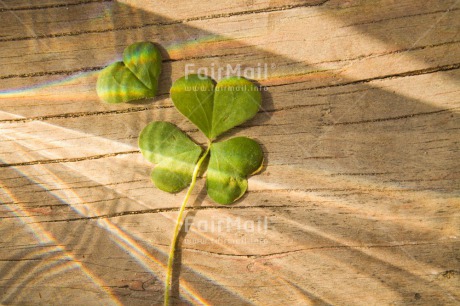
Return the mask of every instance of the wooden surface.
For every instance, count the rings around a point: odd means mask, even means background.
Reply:
[[[169,120],[190,133],[195,140],[204,143],[202,135],[173,108],[168,93],[171,82],[184,74],[186,64],[209,68],[241,64],[243,68],[267,64],[267,77],[255,77],[263,89],[263,109],[256,117],[227,135],[247,135],[262,143],[266,156],[264,172],[249,179],[249,193],[234,206],[220,206],[210,202],[201,180],[187,211],[188,225],[183,227],[173,289],[176,304],[245,305],[297,305],[316,304],[353,305],[460,305],[460,82],[460,0],[378,0],[311,0],[307,1],[261,0],[188,1],[178,4],[168,1],[112,0],[4,0],[0,2],[0,245],[0,303],[6,305],[153,305],[162,304],[165,267],[174,220],[184,193],[172,195],[157,190],[148,179],[152,165],[144,161],[137,148],[137,135],[150,120]],[[111,105],[100,103],[94,85],[100,68],[119,58],[125,46],[144,39],[161,44],[164,61],[158,98],[138,103]],[[221,230],[210,226],[221,223]]]

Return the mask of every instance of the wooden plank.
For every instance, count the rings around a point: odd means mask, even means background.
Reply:
[[[256,72],[255,78],[262,86],[266,86],[272,95],[276,95],[279,89],[270,86],[288,84],[292,82],[298,83],[298,91],[320,87],[344,84],[406,74],[414,74],[455,68],[456,63],[460,63],[460,43],[455,43],[404,52],[406,58],[402,59],[400,54],[390,54],[322,64],[320,70],[303,63],[298,63],[270,53],[241,56],[227,56],[223,59],[207,58],[194,60],[192,69],[205,68],[209,71],[215,71],[220,67],[224,68],[230,65],[233,69],[244,60],[245,67],[253,67]],[[2,81],[2,87],[11,89],[0,93],[1,99],[0,103],[1,107],[0,120],[31,118],[62,115],[77,116],[87,113],[129,111],[129,109],[140,110],[144,108],[168,107],[172,104],[166,99],[172,80],[179,78],[190,64],[189,60],[183,60],[165,64],[159,88],[159,96],[153,103],[109,105],[100,103],[95,91],[97,72],[83,73],[68,77],[62,76],[46,76],[27,78],[10,78]],[[408,57],[425,58],[427,63],[407,60]],[[268,68],[262,68],[259,76],[256,69],[266,63]],[[405,64],[392,65],[384,64],[389,62]],[[293,92],[287,101],[296,98]],[[272,62],[277,64],[272,68]],[[425,86],[434,87],[427,83]]]
[[[170,18],[175,22],[189,22],[193,20],[223,18],[238,15],[260,13],[284,10],[299,7],[319,7],[329,10],[338,9],[346,11],[359,9],[362,13],[355,16],[351,19],[347,16],[348,21],[353,21],[353,26],[360,26],[385,20],[406,17],[408,12],[417,12],[418,15],[457,9],[455,1],[448,1],[404,2],[379,1],[382,3],[355,3],[351,2],[344,4],[339,1],[312,0],[306,1],[288,1],[284,0],[270,1],[263,0],[249,1],[220,1],[216,3],[192,1],[174,7],[166,1],[158,1],[139,4],[135,1],[125,0],[121,1],[103,0],[67,1],[63,3],[62,1],[46,0],[38,4],[28,1],[3,1],[3,7],[0,11],[3,20],[8,20],[6,35],[3,39],[15,39],[29,37],[40,37],[50,35],[74,34],[95,31],[109,31],[113,29],[132,28],[164,23],[161,18]],[[388,10],[377,10],[378,5],[384,5]],[[48,19],[53,19],[53,25],[44,25]],[[145,14],[156,14],[157,18],[152,19],[154,16]],[[66,22],[60,21],[64,15]],[[195,10],[199,4],[200,10]],[[70,31],[64,31],[70,28],[74,28]],[[33,19],[29,16],[33,12]],[[33,34],[29,31],[33,27]],[[98,13],[94,17],[94,12]]]
[[[95,160],[87,160],[58,164],[46,164],[16,167],[15,170],[7,168],[2,171],[3,203],[19,206],[34,213],[32,217],[39,220],[63,220],[80,217],[114,216],[124,212],[150,212],[173,211],[184,194],[172,195],[160,191],[152,186],[148,175],[153,166],[143,160],[139,153]],[[400,202],[405,200],[409,203],[425,203],[425,205],[411,207],[412,211],[403,211],[414,220],[426,215],[434,215],[445,218],[451,218],[449,210],[439,210],[439,206],[447,207],[455,202],[455,186],[459,179],[458,173],[453,173],[448,177],[443,176],[442,169],[436,169],[440,176],[437,180],[429,178],[429,173],[422,173],[419,177],[425,177],[424,181],[416,181],[417,173],[408,173],[406,177],[407,181],[398,182],[393,178],[398,174],[352,173],[338,173],[331,169],[334,163],[312,159],[308,164],[289,167],[275,162],[267,166],[263,173],[251,179],[248,197],[235,209],[248,206],[278,207],[282,208],[286,205],[293,208],[308,205],[317,210],[316,204],[320,199],[324,209],[334,207],[340,199],[346,199],[360,207],[361,212],[356,212],[347,205],[340,206],[345,212],[366,215],[374,211],[376,216],[385,220],[386,215],[398,209]],[[361,207],[363,199],[373,204],[377,195],[381,202],[378,210],[373,207]],[[200,199],[204,201],[202,206],[211,207],[216,206],[207,199]],[[14,213],[6,211],[4,217],[13,217]],[[283,175],[282,181],[273,174]],[[195,191],[195,196],[200,193],[200,187]],[[130,171],[122,171],[129,165]],[[432,204],[433,198],[440,202]],[[288,199],[280,201],[286,195]]]
[[[390,46],[368,38],[359,31],[340,22],[333,22],[334,13],[344,19],[357,11],[345,12],[331,10],[331,17],[324,13],[319,14],[316,9],[306,7],[277,12],[248,15],[238,15],[223,19],[200,20],[188,22],[186,28],[181,24],[146,27],[139,32],[141,36],[133,36],[131,29],[104,34],[105,43],[100,41],[98,32],[74,36],[42,39],[32,42],[26,41],[1,42],[0,65],[1,77],[47,73],[58,71],[73,71],[103,66],[119,58],[122,51],[128,44],[143,39],[155,41],[171,51],[164,56],[174,60],[207,55],[220,56],[230,53],[243,54],[248,53],[242,46],[262,48],[266,51],[285,56],[292,59],[306,61],[312,65],[326,61],[335,61],[367,55],[374,53],[391,52],[423,45],[437,45],[458,40],[458,32],[452,30],[452,25],[457,23],[459,11],[453,10],[446,14],[442,12],[414,17],[399,18],[385,22],[385,33],[381,33],[382,24],[369,25],[365,30],[380,36],[384,34],[393,37],[398,37],[398,44]],[[270,16],[278,20],[273,26],[276,31],[269,30],[261,32],[256,25],[265,24]],[[306,38],[304,32],[294,31],[298,26],[298,20],[308,20],[309,34]],[[316,46],[319,40],[324,47],[339,44],[345,47],[338,49],[324,48],[319,53]],[[426,24],[430,24],[439,19],[435,31],[428,31]],[[336,29],[323,27],[326,20]],[[401,27],[405,27],[411,25],[405,33],[401,35]],[[240,24],[248,24],[253,26],[242,29]],[[57,48],[60,50],[59,55],[50,51]],[[34,63],[34,65],[23,66],[22,62]],[[174,33],[174,42],[169,38]],[[436,35],[443,31],[447,35]],[[287,35],[289,40],[282,39]],[[416,39],[414,44],[414,37],[421,37]],[[233,40],[237,37],[238,41]]]
[[[206,19],[223,17],[227,15],[246,14],[250,12],[256,12],[278,10],[285,8],[304,6],[315,6],[325,1],[323,0],[295,1],[287,1],[281,0],[275,1],[259,0],[249,4],[245,1],[221,1],[217,3],[190,1],[179,6],[171,7],[167,1],[157,1],[153,3],[143,3],[139,7],[132,1],[94,0],[68,2],[54,1],[35,3],[3,3],[3,8],[0,12],[0,16],[5,22],[4,34],[0,41],[11,40],[24,40],[55,36],[71,36],[89,32],[103,33],[123,29],[128,29],[132,30],[150,25],[160,25],[170,23],[179,23],[181,18],[187,21],[195,19]],[[164,20],[165,15],[174,19],[168,22]],[[197,5],[201,7],[201,11],[193,10]],[[49,20],[54,20],[50,25]]]

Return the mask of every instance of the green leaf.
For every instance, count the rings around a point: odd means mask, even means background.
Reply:
[[[210,157],[207,173],[207,191],[209,196],[216,202],[222,204],[228,204],[232,203],[241,197],[246,192],[248,184],[247,179],[248,176],[257,172],[261,169],[263,162],[263,153],[259,144],[254,140],[244,137],[237,137],[224,141],[211,144]]]
[[[232,77],[221,80],[218,84],[215,89],[213,114],[212,123],[212,131],[210,139],[214,139],[221,134],[236,126],[241,124],[255,116],[261,104],[261,94],[258,88],[251,82],[245,78],[237,77]]]
[[[157,48],[150,42],[141,42],[130,45],[124,50],[123,57],[123,62],[116,62],[108,66],[101,71],[98,78],[96,87],[98,95],[102,100],[108,103],[119,103],[146,98],[150,98],[155,96],[157,92],[159,76],[161,71],[161,55]]]
[[[155,45],[149,42],[139,42],[131,45],[126,48],[123,53],[123,61],[126,66],[146,87],[152,90],[154,94],[156,94],[161,68],[162,59],[159,50],[155,46]]]
[[[144,157],[151,162],[156,164],[151,175],[152,180],[157,188],[172,193],[178,192],[188,186],[192,179],[193,170],[202,152],[202,148],[193,142],[189,137],[173,124],[166,122],[156,121],[150,123],[144,128],[139,137],[139,147]]]
[[[209,138],[212,130],[212,118],[214,94],[214,83],[212,79],[208,77],[194,74],[179,78],[172,86],[170,91],[171,97],[176,108],[193,123]]]
[[[97,83],[97,94],[102,100],[108,103],[121,103],[146,98],[154,97],[154,92],[137,79],[135,75],[121,62],[116,62],[103,69],[99,75]]]
[[[261,103],[261,95],[257,87],[250,81],[240,77],[232,77],[221,80],[215,87],[212,78],[199,75],[188,75],[177,80],[173,85],[171,89],[171,97],[176,108],[191,121],[212,141],[221,134],[253,117],[257,112]]]

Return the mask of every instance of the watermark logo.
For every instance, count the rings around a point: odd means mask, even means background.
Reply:
[[[269,223],[267,217],[260,218],[260,217],[256,220],[243,220],[239,217],[234,218],[228,217],[226,219],[222,219],[200,220],[196,222],[192,222],[192,218],[185,218],[184,223],[186,231],[195,230],[202,232],[220,233],[223,232],[243,231],[249,233],[266,233],[269,228]]]
[[[218,219],[202,220],[192,222],[192,218],[185,218],[184,223],[186,232],[197,232],[202,234],[197,237],[187,237],[184,239],[184,243],[193,245],[200,244],[252,244],[268,244],[269,240],[266,238],[269,230],[273,230],[269,223],[268,217],[258,217],[256,220],[227,217]],[[232,233],[229,238],[225,233]]]
[[[222,66],[216,65],[213,63],[208,67],[196,67],[194,63],[190,63],[185,65],[185,75],[187,76],[191,74],[197,74],[204,79],[204,76],[208,76],[215,80],[219,80],[223,78],[233,76],[244,77],[248,79],[257,79],[259,80],[268,78],[268,71],[269,67],[273,69],[275,65],[270,65],[266,63],[258,63],[255,67],[247,66],[249,67],[244,67],[240,64],[233,65],[229,64]]]
[[[185,238],[183,243],[190,245],[200,245],[198,244],[205,245],[209,244],[216,245],[216,244],[223,245],[245,245],[252,244],[265,245],[269,243],[268,239],[264,238],[248,238],[244,237],[240,238],[232,238],[218,237],[210,239],[202,238]]]

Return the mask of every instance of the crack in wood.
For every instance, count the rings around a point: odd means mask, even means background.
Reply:
[[[69,70],[42,71],[30,73],[18,74],[12,74],[1,76],[0,75],[0,80],[15,78],[24,78],[39,77],[46,76],[65,75],[69,76],[70,75],[87,72],[92,72],[100,70],[104,68],[104,66],[95,66],[93,67],[85,67],[77,69]]]
[[[76,69],[66,70],[42,71],[30,73],[16,74],[12,74],[0,76],[0,80],[4,79],[21,78],[41,77],[46,76],[51,76],[62,75],[69,76],[80,73],[91,72],[102,70],[106,66],[93,66],[91,67],[84,67]],[[167,58],[162,60],[162,63],[167,63],[185,61],[206,59],[219,58],[240,55],[235,53],[226,53],[228,54],[216,55],[212,55],[196,56],[179,58],[175,59]]]
[[[429,112],[425,112],[410,114],[398,116],[382,118],[371,119],[365,120],[355,121],[345,122],[341,122],[326,124],[322,125],[329,126],[349,125],[362,124],[371,123],[375,123],[389,121],[400,120],[405,119],[422,116],[426,116],[445,112],[450,112],[455,110],[460,109],[460,107],[455,107],[457,108],[452,108],[433,111]]]
[[[292,250],[277,252],[262,254],[231,254],[227,253],[215,252],[193,248],[182,247],[181,250],[203,253],[211,255],[230,257],[253,258],[264,258],[303,252],[319,250],[331,250],[350,249],[383,248],[400,248],[410,246],[418,246],[435,245],[453,243],[450,241],[445,241],[441,242],[415,242],[411,243],[409,242],[397,244],[390,244],[382,245],[378,244],[362,245],[342,245],[324,246],[307,248],[303,248]]]
[[[312,91],[314,90],[354,85],[369,83],[373,81],[409,77],[434,73],[448,71],[456,70],[460,68],[460,63],[455,63],[453,64],[445,65],[415,70],[398,73],[358,80],[327,85],[316,86],[307,88],[292,90],[292,92],[307,91]],[[293,82],[273,85],[265,86],[268,87],[277,87],[295,84],[300,84],[308,81],[300,81],[298,82]]]
[[[85,157],[67,158],[60,159],[38,160],[27,162],[16,163],[4,164],[0,164],[0,168],[13,167],[33,165],[40,164],[52,164],[57,163],[76,162],[90,160],[100,159],[104,158],[117,156],[122,155],[126,155],[140,153],[138,150],[134,150],[130,151],[127,151],[111,153],[96,155],[89,156]]]
[[[361,173],[336,173],[329,175],[332,176],[376,176],[383,175],[392,174],[392,172],[380,172],[368,173],[365,172]]]
[[[116,213],[87,217],[71,218],[67,219],[53,220],[31,222],[28,224],[41,223],[50,223],[65,222],[82,221],[113,218],[131,215],[151,214],[167,212],[175,212],[179,210],[179,207],[170,207],[166,208],[149,209],[134,211],[127,211]],[[273,206],[267,205],[258,205],[256,206],[208,206],[186,207],[185,210],[188,211],[215,210],[220,210],[222,209],[227,210],[231,210],[254,209],[267,208],[271,209],[286,208],[298,208],[298,206],[286,205]]]
[[[67,7],[84,5],[88,4],[97,3],[112,2],[115,0],[85,0],[87,1],[82,1],[74,3],[66,3],[54,4],[38,6],[26,6],[22,7],[4,8],[0,8],[0,12],[22,11],[29,10],[37,10],[55,8]]]
[[[84,112],[68,113],[53,115],[23,118],[8,119],[0,120],[0,123],[17,123],[15,122],[23,123],[33,121],[46,121],[51,119],[70,118],[75,118],[91,116],[107,115],[122,114],[139,112],[151,110],[156,109],[165,109],[172,108],[172,105],[165,106],[159,105],[152,105],[154,106],[142,107],[136,107],[119,110],[100,111],[90,112]],[[157,99],[168,96],[165,94],[163,95],[159,95],[154,98]]]
[[[359,26],[378,23],[395,20],[414,17],[424,16],[442,13],[454,12],[460,10],[460,8],[449,8],[445,10],[436,10],[436,11],[420,13],[416,14],[412,14],[400,16],[389,18],[384,19],[374,20],[358,23],[350,24],[339,28],[341,28],[354,27]]]

